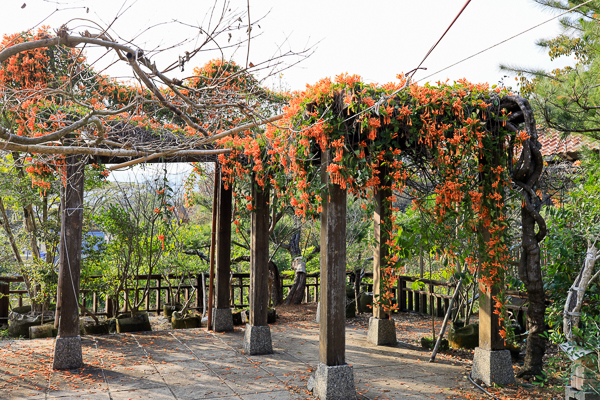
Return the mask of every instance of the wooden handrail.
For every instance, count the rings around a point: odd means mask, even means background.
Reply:
[[[455,288],[457,284],[409,276],[398,276],[397,284],[395,291],[400,311],[411,311],[439,315],[443,315],[448,305],[451,294],[435,293],[437,286],[445,290]],[[165,283],[165,279],[179,280],[183,277],[186,281],[180,287],[179,301],[183,297],[187,300],[195,287],[195,300],[189,303],[195,306],[189,308],[202,311],[203,304],[202,300],[202,274],[188,274],[184,275],[170,274],[166,276],[158,273],[150,275],[139,275],[134,278],[139,281],[151,280],[148,293],[142,304],[142,309],[151,312],[161,313],[163,304],[169,300],[169,286]],[[250,273],[233,273],[231,281],[233,292],[232,306],[240,308],[247,307],[250,282]],[[99,315],[106,315],[110,313],[107,301],[101,302],[106,295],[90,289],[81,289],[81,300]],[[304,297],[305,302],[315,302],[319,300],[320,276],[318,272],[306,274],[307,279]],[[292,285],[290,281],[294,280],[294,273],[284,271],[281,275],[281,288],[285,298],[287,292]],[[9,294],[20,306],[27,298],[27,291],[22,289],[9,290]],[[0,276],[0,281],[8,283],[17,283],[25,281],[21,276]],[[122,296],[131,296],[135,298],[143,294],[143,289],[127,288]],[[527,292],[507,291],[507,295],[514,297],[527,298]],[[421,282],[425,287],[413,289],[407,282]],[[126,311],[122,297],[118,303],[119,308],[114,313]],[[101,279],[102,275],[93,275],[86,278],[90,280]],[[520,306],[516,308],[511,306],[509,309],[527,310],[527,307]],[[365,278],[371,278],[373,273],[366,273]],[[367,288],[371,288],[373,284],[363,283]],[[347,272],[347,277],[351,276],[354,272]],[[2,319],[3,310],[0,310],[0,319]],[[208,275],[204,275],[204,280],[208,279]],[[4,310],[7,316],[8,310]]]

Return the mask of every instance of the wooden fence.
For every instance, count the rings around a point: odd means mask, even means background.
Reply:
[[[80,293],[80,302],[90,311],[99,316],[110,316],[127,311],[127,300],[133,300],[136,304],[141,300],[140,310],[161,314],[164,304],[170,302],[172,291],[177,303],[184,304],[189,301],[189,308],[200,312],[204,312],[204,302],[205,290],[208,291],[208,274],[198,274],[184,277],[169,275],[171,286],[164,275],[141,275],[134,278],[137,284],[135,288],[129,287],[121,293],[116,304],[105,295],[96,290],[81,288]],[[10,307],[19,307],[30,304],[27,290],[23,289],[24,283],[22,276],[0,276],[0,323],[8,318]],[[248,307],[250,280],[250,273],[234,273],[231,277],[232,306],[238,308]],[[320,284],[319,273],[307,274],[304,297],[303,302],[318,302]],[[292,285],[293,275],[281,274],[281,280],[284,299]],[[86,278],[86,285],[93,284],[93,281],[102,279],[102,276],[91,276]],[[201,284],[204,278],[204,286]]]
[[[164,305],[171,298],[170,291],[178,291],[176,302],[182,303],[189,302],[189,308],[201,312],[204,308],[204,288],[208,289],[208,274],[198,274],[185,277],[177,276],[169,276],[171,287],[164,275],[136,276],[137,288],[129,288],[122,293],[116,305],[112,304],[105,295],[97,291],[86,289],[80,290],[80,303],[97,315],[106,316],[128,311],[126,307],[126,298],[137,301],[142,300],[140,310],[161,314]],[[399,276],[395,289],[399,310],[403,312],[416,312],[443,317],[447,310],[456,284],[407,276]],[[0,276],[0,323],[7,319],[10,307],[22,306],[29,303],[27,291],[23,289],[23,278],[19,276]],[[248,307],[250,280],[250,273],[233,273],[231,279],[231,291],[232,305],[237,308]],[[512,311],[515,319],[525,328],[527,307],[522,305],[526,299],[526,293],[509,291],[508,295],[519,300],[513,305],[506,305]],[[315,302],[319,300],[320,277],[319,273],[307,274],[304,302]],[[284,298],[292,285],[293,275],[284,273],[281,277]],[[368,273],[364,275],[362,291],[372,292],[372,274]],[[86,277],[86,284],[102,278],[101,276]],[[350,271],[347,275],[349,284],[354,283],[354,275]],[[464,308],[458,311],[461,315],[465,312]]]

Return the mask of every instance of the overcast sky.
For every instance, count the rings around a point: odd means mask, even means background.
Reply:
[[[310,47],[312,54],[308,58],[267,82],[269,86],[280,85],[287,89],[300,90],[324,77],[346,72],[363,76],[365,81],[383,83],[395,80],[397,74],[415,69],[431,46],[437,41],[464,4],[466,0],[301,0],[249,0],[252,21],[260,19],[252,32],[256,37],[251,40],[248,61],[258,65],[278,54],[290,51],[300,52]],[[197,27],[206,30],[217,22],[225,3],[202,0],[102,0],[4,0],[0,21],[0,34],[14,33],[39,27],[42,23],[56,29],[65,24],[75,33],[83,32],[96,24],[103,28],[111,26],[109,33],[121,43],[131,41],[135,47],[143,48],[161,70],[207,37]],[[418,80],[555,16],[528,0],[472,0],[457,22],[423,65],[428,71],[420,71],[414,76]],[[500,63],[549,69],[571,62],[565,59],[551,64],[548,55],[535,46],[536,39],[553,37],[559,33],[559,23],[555,20],[469,60],[426,79],[431,82],[466,78],[473,82],[498,83],[504,74],[498,68]],[[187,65],[185,71],[175,70],[170,77],[182,78],[191,74],[191,69],[221,55],[212,44]],[[245,66],[248,53],[247,44],[224,49],[223,55]],[[226,32],[216,39],[220,46],[227,46],[247,36],[244,26],[238,30],[233,30],[231,40]],[[88,55],[98,69],[115,62],[114,54],[95,60],[103,53],[89,49]],[[229,16],[247,11],[247,0],[233,0],[224,6]],[[132,76],[128,66],[119,63],[108,70],[109,74],[126,78]],[[190,167],[174,165],[169,167],[175,180],[179,181]],[[130,180],[131,171],[112,174],[112,179]],[[291,64],[300,59],[292,57],[284,60]],[[505,81],[508,85],[515,84],[513,78]],[[158,49],[173,49],[157,53]],[[233,26],[237,27],[236,15]]]
[[[383,83],[395,80],[396,74],[414,69],[429,49],[438,39],[464,4],[466,0],[356,0],[335,1],[331,0],[249,0],[252,20],[261,19],[252,33],[259,36],[251,41],[249,61],[256,65],[281,51],[299,51],[312,46],[315,52],[306,60],[283,73],[282,81],[288,88],[299,89],[324,77],[346,72],[362,75],[367,82]],[[104,27],[112,23],[111,34],[122,42],[129,40],[152,55],[160,69],[204,38],[197,29],[185,25],[208,27],[213,1],[197,0],[128,0],[71,0],[4,0],[0,28],[2,34],[27,30],[44,23],[56,29],[64,23],[76,33],[83,31],[94,22]],[[457,22],[423,65],[428,71],[419,71],[414,78],[421,79],[445,67],[548,19],[554,16],[528,0],[472,0]],[[559,23],[555,20],[459,65],[430,77],[428,81],[467,79],[473,82],[497,83],[504,74],[497,69],[500,63],[514,65],[549,68],[570,62],[565,59],[551,65],[547,54],[535,47],[535,39],[551,37],[559,32]],[[244,46],[225,50],[225,55],[245,66],[248,47]],[[246,11],[247,0],[233,0],[225,7],[233,13]],[[209,59],[219,57],[219,53],[206,51],[191,62],[192,66],[201,65]],[[169,47],[186,40],[185,45],[156,56],[151,50]],[[244,28],[233,32],[231,43],[247,34]],[[114,75],[131,75],[126,67],[109,70]],[[224,3],[217,0],[213,20],[213,26]],[[189,66],[185,72],[177,71],[174,75],[181,78],[192,72]],[[115,59],[111,56],[102,59],[97,65],[103,65]],[[223,34],[219,43],[227,46],[228,34]]]

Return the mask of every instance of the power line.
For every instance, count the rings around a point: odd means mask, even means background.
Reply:
[[[412,75],[414,75],[420,68],[423,63],[436,47],[441,41],[459,17],[469,4],[472,0],[467,0],[467,1],[459,12],[451,23],[446,30],[438,40],[430,49],[422,60],[414,71]]]
[[[560,17],[577,9],[593,1],[594,0],[589,0],[585,2],[566,11],[547,20],[540,23],[517,34],[510,37],[487,48],[439,70],[415,82],[416,83],[420,82],[448,69],[483,53],[489,50],[513,39],[536,28],[545,24]],[[427,55],[434,49],[432,48]]]

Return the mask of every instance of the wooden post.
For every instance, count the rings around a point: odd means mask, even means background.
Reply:
[[[406,280],[400,278],[398,282],[398,290],[399,306],[399,310],[403,311],[407,310],[407,292],[405,291],[406,287]]]
[[[195,306],[196,310],[200,310],[201,306],[202,308],[202,313],[206,312],[205,311],[203,306],[203,302],[202,302],[205,295],[202,284],[202,280],[203,276],[202,274],[197,274],[195,279],[196,297],[195,302]]]
[[[156,297],[157,315],[160,315],[162,310],[161,301],[161,295],[162,291],[161,286],[162,286],[162,282],[161,278],[158,278],[157,281],[157,288]]]
[[[321,172],[322,182],[328,186],[328,194],[323,195],[321,218],[321,284],[320,299],[319,364],[314,376],[309,379],[308,386],[315,396],[321,399],[352,399],[356,398],[355,386],[352,366],[345,363],[345,335],[346,271],[346,191],[339,186],[330,182],[327,170],[330,156],[327,152],[323,152],[321,158]]]
[[[389,251],[388,247],[385,243],[389,239],[389,235],[382,225],[390,218],[391,213],[390,206],[386,199],[391,196],[391,190],[388,188],[379,188],[374,196],[375,204],[375,208],[373,217],[374,227],[374,235],[375,243],[373,257],[373,291],[374,299],[378,299],[381,294],[381,268],[384,263]],[[373,306],[373,318],[384,319],[390,318],[388,313],[384,312],[382,307],[377,307]],[[381,168],[380,177],[387,174],[387,168]]]
[[[269,196],[269,192],[268,187],[261,191],[257,188],[257,184],[253,182],[252,193],[255,203],[255,209],[252,213],[251,218],[251,249],[250,290],[249,296],[250,310],[250,325],[257,326],[263,326],[267,325],[267,315],[268,299],[265,295],[268,291],[269,232],[269,208],[268,204]]]
[[[336,366],[345,364],[345,309],[346,295],[345,291],[346,253],[346,192],[337,185],[330,183],[326,170],[328,163],[328,153],[323,151],[321,168],[322,184],[328,184],[329,194],[323,196],[321,219],[321,275],[319,361],[328,366]]]
[[[53,369],[67,369],[80,368],[83,364],[81,346],[79,319],[79,292],[81,257],[83,216],[84,174],[84,165],[81,161],[81,156],[75,155],[66,156],[66,182],[61,199],[61,224],[59,253],[60,263],[58,283],[60,298],[57,299],[59,320],[58,337],[55,346]]]
[[[495,314],[494,299],[498,292],[498,288],[488,288],[480,283],[479,312],[479,346],[475,349],[472,366],[471,377],[482,381],[489,386],[495,383],[502,385],[515,383],[510,352],[504,349],[504,341],[500,335],[500,325],[499,316]],[[486,151],[480,157],[480,165],[502,166],[500,154],[503,145],[499,142],[489,155]],[[490,230],[482,223],[479,230],[482,237],[480,251],[482,258],[484,253],[489,251],[487,247],[491,240]],[[492,173],[484,173],[485,169],[481,169],[480,182],[490,181],[496,179]],[[487,198],[489,193],[484,189],[483,198]],[[465,301],[465,316],[468,305]]]
[[[479,314],[479,347],[483,349],[491,351],[502,350],[505,348],[503,339],[500,335],[500,325],[499,316],[493,312],[497,309],[493,306],[495,302],[492,297],[497,295],[498,291],[496,288],[486,290],[481,284],[480,287]]]
[[[212,326],[212,315],[214,296],[214,275],[216,243],[216,227],[218,211],[218,204],[220,181],[219,164],[215,161],[214,168],[213,199],[212,219],[211,236],[210,258],[209,281],[208,309],[207,312],[207,330],[210,330]]]
[[[255,203],[251,218],[251,240],[250,271],[249,303],[250,307],[250,320],[245,332],[244,347],[245,352],[250,355],[269,354],[273,352],[270,330],[267,321],[269,299],[267,295],[268,291],[269,238],[269,191],[268,187],[260,189],[253,178],[252,185],[252,196]],[[243,283],[240,277],[240,302],[243,303]]]
[[[414,290],[413,292],[414,304],[414,311],[417,312],[421,312],[420,307],[420,295],[418,290]]]
[[[231,240],[232,197],[232,192],[231,188],[226,189],[225,184],[221,178],[219,184],[216,247],[216,282],[215,305],[213,311],[213,330],[220,332],[233,330],[233,323],[231,313],[230,284]]]
[[[9,308],[10,299],[9,298],[10,283],[8,282],[0,281],[0,323],[8,322]]]
[[[434,316],[434,295],[433,297],[434,290],[434,286],[433,284],[429,284],[429,315]]]

